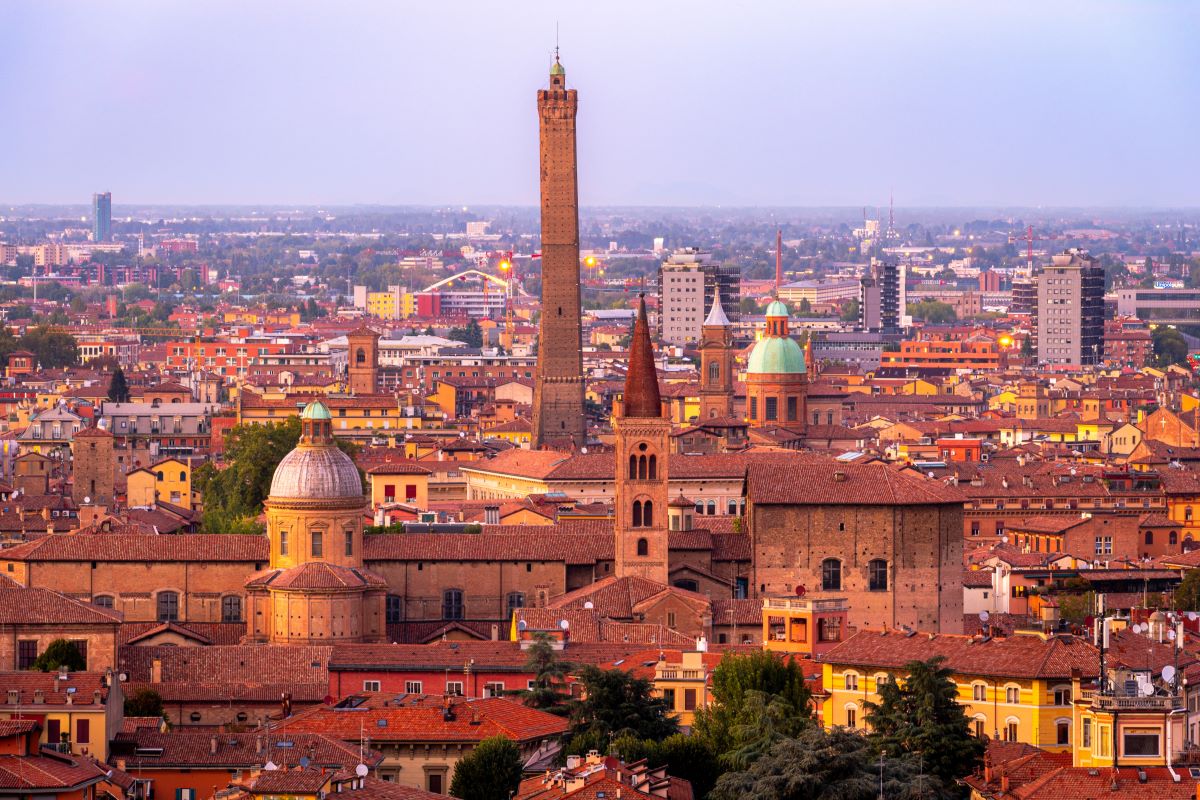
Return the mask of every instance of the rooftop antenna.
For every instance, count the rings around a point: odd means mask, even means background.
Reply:
[[[555,55],[555,59],[556,63],[559,62],[559,22],[560,21],[556,20],[556,38]]]
[[[895,238],[894,217],[894,191],[889,189],[889,222],[886,237],[887,239],[891,239]]]
[[[781,229],[777,228],[776,253],[775,295],[778,299],[782,281],[782,260]]]

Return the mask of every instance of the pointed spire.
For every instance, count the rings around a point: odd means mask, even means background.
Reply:
[[[662,416],[658,379],[643,293],[639,299],[639,308],[635,323],[630,347],[622,416],[638,418],[657,418]]]
[[[719,293],[720,289],[719,284],[714,290],[713,302],[709,313],[704,323],[704,326],[716,326],[729,327],[731,323],[723,309]]]

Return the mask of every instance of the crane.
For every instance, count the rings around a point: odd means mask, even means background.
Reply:
[[[1033,243],[1035,239],[1040,240],[1050,240],[1059,238],[1058,234],[1050,234],[1042,236],[1035,236],[1032,224],[1027,227],[1026,235],[1019,238],[1024,238],[1027,243],[1027,269],[1030,277],[1034,271],[1033,248]],[[1011,243],[1015,243],[1017,237],[1010,234],[1009,239]]]

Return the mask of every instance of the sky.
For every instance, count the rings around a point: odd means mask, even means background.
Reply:
[[[560,2],[432,1],[352,2],[3,0],[0,11],[0,200],[6,203],[86,203],[93,191],[112,191],[118,214],[121,203],[535,205],[538,191],[536,90],[545,86],[557,35],[569,85],[579,91],[579,192],[582,205],[879,206],[894,192],[896,206],[1051,206],[1197,207],[1200,192],[1200,3],[1183,0],[977,0],[861,0]]]

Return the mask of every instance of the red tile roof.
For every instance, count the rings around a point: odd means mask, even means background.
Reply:
[[[623,397],[622,416],[636,418],[658,418],[662,416],[661,399],[659,390],[657,369],[655,363],[653,347],[650,336],[644,296],[639,297],[639,305],[631,340],[625,386]]]
[[[126,759],[126,771],[182,768],[205,769],[243,769],[263,765],[268,759],[283,768],[298,767],[300,758],[307,757],[313,766],[335,769],[351,768],[361,762],[357,742],[352,746],[342,741],[318,734],[290,731],[284,735],[273,733],[269,736],[260,731],[232,733],[189,732],[185,729],[161,732],[156,728],[144,726],[133,730],[133,735],[122,737],[123,746],[114,749],[114,756]],[[368,749],[365,763],[373,767],[383,759],[380,753]]]
[[[309,562],[292,568],[280,570],[269,570],[257,573],[247,581],[246,586],[257,588],[304,590],[335,590],[356,589],[364,587],[386,587],[386,581],[370,571],[337,565],[326,562]]]
[[[105,674],[96,672],[69,672],[66,679],[61,679],[58,672],[47,673],[27,671],[0,672],[0,685],[5,689],[0,694],[0,711],[14,705],[31,705],[36,703],[48,705],[66,705],[69,701],[74,706],[95,706],[96,691],[100,692],[100,706],[107,701],[108,693]],[[10,702],[16,692],[16,703]]]
[[[0,789],[17,791],[23,794],[68,789],[96,784],[105,777],[105,770],[90,759],[48,752],[35,756],[0,755]]]
[[[965,499],[957,489],[937,480],[916,475],[909,471],[899,472],[882,463],[846,464],[831,458],[806,454],[788,465],[753,465],[747,472],[747,494],[754,504],[819,505],[962,505]]]
[[[238,562],[265,562],[269,554],[269,541],[264,535],[205,534],[165,535],[115,534],[83,536],[60,535],[48,536],[1,551],[0,560],[56,562],[106,561],[166,562],[203,561]]]
[[[119,625],[123,617],[119,612],[102,608],[68,597],[47,589],[25,587],[5,578],[0,581],[0,624],[59,625]]]

